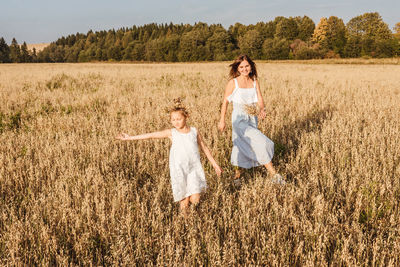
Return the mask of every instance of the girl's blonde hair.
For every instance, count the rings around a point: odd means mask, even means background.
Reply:
[[[181,98],[179,97],[174,99],[173,99],[172,103],[166,108],[167,113],[171,114],[173,112],[181,112],[181,114],[187,118],[188,116],[189,118],[189,111],[187,107],[184,104]]]

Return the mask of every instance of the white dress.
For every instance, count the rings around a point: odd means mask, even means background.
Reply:
[[[172,190],[175,203],[176,202],[196,193],[201,193],[207,186],[204,172],[200,160],[197,138],[197,128],[191,127],[189,133],[181,133],[174,128],[171,129],[172,137],[172,145],[170,149],[169,162],[171,180]]]
[[[245,109],[245,105],[250,105],[258,102],[256,87],[256,82],[254,81],[253,88],[239,88],[237,80],[234,78],[235,88],[231,95],[227,98],[229,102],[233,102],[232,123],[232,136],[233,146],[231,156],[231,161],[232,165],[244,168],[250,168],[266,164],[272,160],[274,152],[274,143],[260,131],[258,129],[258,116],[248,115]]]

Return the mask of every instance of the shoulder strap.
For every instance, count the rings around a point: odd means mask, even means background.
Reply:
[[[197,135],[197,129],[194,127],[190,127],[193,132],[195,135],[196,137]]]
[[[234,78],[235,86],[235,88],[238,88],[238,83],[236,78]]]
[[[253,84],[254,88],[256,88],[256,80],[255,78]]]

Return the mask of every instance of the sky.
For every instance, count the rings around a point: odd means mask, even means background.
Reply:
[[[352,18],[367,12],[379,12],[384,22],[388,24],[391,31],[396,23],[400,22],[400,0],[352,0],[263,0],[151,0],[62,0],[3,0],[0,6],[0,37],[4,37],[7,43],[11,43],[13,37],[20,43],[48,43],[54,41],[63,36],[78,33],[86,33],[90,30],[94,31],[116,29],[123,27],[139,26],[150,23],[156,23],[193,24],[197,22],[204,22],[209,24],[220,23],[226,28],[238,22],[247,25],[263,21],[268,22],[279,16],[308,16],[317,24],[321,17],[337,16],[346,23]]]

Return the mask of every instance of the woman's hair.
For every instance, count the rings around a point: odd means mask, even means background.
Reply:
[[[171,114],[173,112],[181,112],[182,115],[187,118],[188,116],[189,118],[189,113],[188,109],[184,104],[181,98],[179,97],[174,99],[173,99],[172,103],[166,108],[167,113]]]
[[[233,63],[228,66],[231,67],[229,74],[229,78],[232,79],[237,77],[241,75],[240,74],[238,71],[238,68],[240,64],[244,61],[246,61],[250,64],[251,68],[251,72],[249,73],[249,77],[254,80],[257,78],[257,72],[255,63],[249,58],[249,56],[242,54],[237,57]]]

